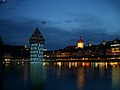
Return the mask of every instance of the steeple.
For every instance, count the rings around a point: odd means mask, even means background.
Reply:
[[[103,38],[102,45],[106,45],[106,42]]]
[[[89,39],[88,42],[88,46],[91,46],[91,43]]]
[[[80,35],[80,38],[77,43],[77,47],[80,48],[82,48],[83,50],[84,46],[84,42],[81,37]]]
[[[79,38],[78,43],[84,43],[80,35],[80,40]]]
[[[37,27],[32,35],[29,40],[30,44],[38,43],[43,44],[44,44],[45,40],[38,28],[39,27]]]

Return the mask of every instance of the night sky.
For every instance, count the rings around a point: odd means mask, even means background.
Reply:
[[[87,41],[90,40],[92,44],[97,44],[101,43],[103,39],[108,40],[112,40],[116,38],[120,38],[120,0],[7,0],[3,3],[2,4],[2,0],[0,0],[0,34],[2,37],[3,41],[5,44],[16,45],[22,45],[26,44],[29,45],[29,39],[37,26],[40,30],[46,41],[45,43],[45,47],[49,49],[49,50],[63,48],[68,45],[76,45],[78,40],[81,35],[83,39],[86,45],[87,45]]]

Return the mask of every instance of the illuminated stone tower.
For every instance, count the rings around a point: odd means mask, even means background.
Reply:
[[[84,46],[84,42],[80,36],[80,39],[79,39],[77,44],[78,48],[82,48],[83,50]]]
[[[88,42],[88,46],[91,46],[91,42],[89,40]]]
[[[43,60],[43,47],[45,40],[41,34],[38,28],[36,28],[36,29],[32,35],[29,40],[30,44],[30,61],[33,62],[38,62]]]
[[[104,39],[102,42],[102,45],[106,45],[106,41]]]

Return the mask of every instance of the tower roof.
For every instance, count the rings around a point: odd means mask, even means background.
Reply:
[[[29,40],[30,44],[41,43],[39,44],[44,44],[45,40],[38,28],[38,26],[32,35]]]
[[[84,43],[81,37],[80,38],[78,41],[78,43]]]
[[[89,39],[88,42],[89,43],[91,43]]]

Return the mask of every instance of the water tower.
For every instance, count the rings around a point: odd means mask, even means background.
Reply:
[[[36,29],[32,35],[29,40],[30,44],[30,61],[33,62],[39,62],[43,60],[43,48],[45,40],[38,28],[36,28]]]

